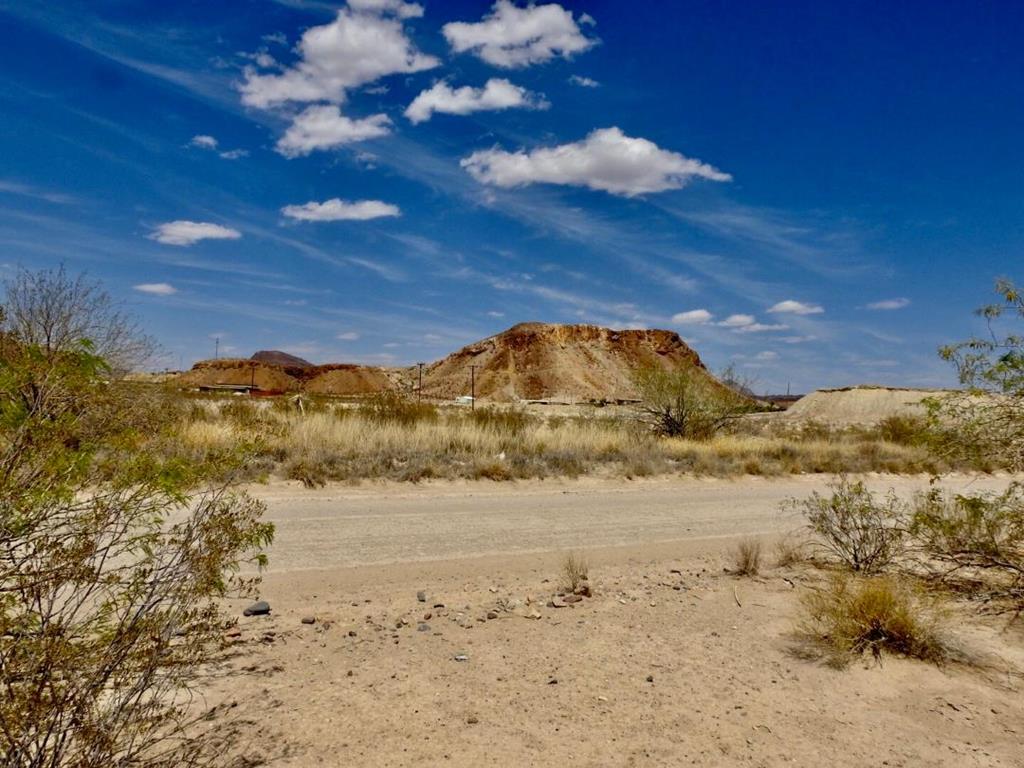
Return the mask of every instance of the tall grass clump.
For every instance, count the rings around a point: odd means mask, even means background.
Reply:
[[[759,574],[761,566],[762,545],[758,539],[750,538],[745,538],[738,543],[732,552],[733,573],[740,576],[755,576]]]
[[[561,573],[564,587],[571,592],[575,592],[582,584],[588,580],[589,574],[589,564],[582,556],[576,553],[567,553],[562,561],[561,568]]]
[[[947,645],[943,638],[942,615],[937,606],[907,585],[888,577],[861,577],[848,574],[836,574],[823,590],[806,592],[801,599],[803,614],[802,633],[826,645],[836,663],[844,664],[854,656],[869,652],[879,660],[883,651],[918,659],[938,662],[947,657]]]
[[[408,426],[420,423],[435,423],[438,419],[437,407],[409,397],[399,392],[390,390],[379,393],[369,400],[361,409],[369,419],[381,424],[397,424]]]

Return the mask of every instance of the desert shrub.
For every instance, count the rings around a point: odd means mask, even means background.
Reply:
[[[802,562],[806,559],[805,544],[807,543],[795,535],[789,534],[784,536],[776,541],[774,548],[775,554],[775,564],[779,567],[789,567]]]
[[[333,479],[334,474],[329,466],[322,457],[306,454],[288,460],[283,467],[284,474],[287,479],[298,480],[307,488],[317,488],[325,486],[328,480]]]
[[[984,571],[996,574],[1003,582],[997,592],[1015,602],[1014,609],[1018,615],[1024,610],[1024,485],[1014,483],[1003,493],[976,494],[972,495],[950,494],[940,489],[934,489],[918,498],[912,517],[910,531],[921,544],[928,556],[945,566],[946,572]]]
[[[809,528],[819,539],[819,543],[851,570],[867,573],[877,572],[891,563],[901,552],[908,507],[891,490],[880,500],[860,481],[854,482],[843,476],[830,484],[831,494],[826,497],[815,491],[808,499],[785,501],[784,506],[801,511],[806,518]]]
[[[836,662],[843,663],[853,656],[869,651],[878,659],[883,651],[924,660],[941,661],[947,656],[947,646],[943,639],[941,611],[920,594],[904,584],[887,577],[859,577],[846,574],[836,574],[825,589],[806,592],[801,600],[804,617],[801,629],[805,634],[828,645]]]
[[[584,582],[588,580],[589,572],[589,564],[582,556],[576,553],[569,553],[564,556],[561,566],[561,573],[563,581],[563,586],[570,591],[574,591]]]
[[[234,397],[220,405],[220,414],[223,418],[240,427],[247,428],[256,428],[261,422],[261,409],[257,404],[248,399],[243,399],[239,397]]]
[[[1001,279],[995,283],[1000,302],[980,308],[977,312],[989,325],[989,335],[940,348],[940,356],[954,365],[962,384],[968,387],[968,391],[935,399],[929,403],[932,420],[939,434],[935,445],[939,452],[1017,471],[1024,470],[1024,335],[1005,325],[1024,322],[1024,296],[1010,280]]]
[[[509,408],[501,409],[493,407],[474,408],[470,413],[469,419],[474,425],[484,428],[491,429],[500,434],[515,435],[520,434],[534,423],[535,419],[524,410],[516,408]]]
[[[399,424],[405,426],[410,426],[420,423],[433,423],[438,421],[438,413],[435,406],[411,398],[397,391],[384,391],[374,396],[362,407],[362,411],[373,421],[383,424]]]
[[[929,437],[928,420],[925,416],[909,415],[893,415],[884,419],[877,425],[876,434],[882,440],[900,445],[913,446],[927,444]]]
[[[635,408],[636,419],[658,435],[668,437],[680,437],[697,440],[708,440],[724,429],[726,425],[754,409],[753,401],[741,394],[719,383],[703,370],[690,366],[676,370],[667,370],[659,366],[652,366],[636,371],[635,382],[641,401]]]
[[[494,481],[507,481],[515,479],[515,475],[512,468],[505,462],[498,460],[484,460],[484,461],[474,464],[471,476],[474,479],[488,479]]]
[[[742,576],[756,576],[760,571],[762,550],[762,546],[759,540],[751,538],[747,538],[740,541],[732,551],[733,573]]]
[[[182,739],[190,691],[201,667],[217,651],[225,618],[221,606],[223,597],[250,591],[255,581],[238,576],[242,565],[262,565],[261,549],[269,542],[273,528],[260,522],[262,504],[229,489],[231,474],[245,457],[232,450],[210,454],[202,465],[152,449],[152,432],[167,430],[162,409],[151,409],[134,390],[109,377],[109,367],[88,343],[75,340],[49,348],[9,335],[0,365],[0,663],[4,692],[0,700],[0,749],[6,766],[178,766],[210,755],[202,738]]]

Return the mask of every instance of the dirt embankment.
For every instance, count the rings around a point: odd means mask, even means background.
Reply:
[[[223,385],[252,386],[259,390],[274,392],[304,392],[342,396],[358,396],[369,395],[397,387],[400,374],[399,370],[347,364],[335,364],[319,366],[285,366],[269,364],[249,359],[222,359],[196,363],[191,370],[181,375],[179,381],[183,386],[192,387]]]
[[[697,353],[683,342],[676,332],[664,330],[616,330],[588,325],[561,325],[524,322],[496,335],[467,346],[426,368],[424,379],[424,393],[431,397],[447,399],[470,394],[471,375],[475,375],[477,397],[499,402],[542,399],[571,402],[633,400],[638,396],[632,379],[638,369],[652,365],[670,369],[692,367],[706,371]]]
[[[926,416],[926,409],[924,403],[925,399],[942,397],[951,393],[947,390],[910,389],[863,385],[845,388],[818,390],[807,395],[789,407],[785,414],[785,419],[842,426],[873,425],[895,416]]]

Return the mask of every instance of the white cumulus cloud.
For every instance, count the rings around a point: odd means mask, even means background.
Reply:
[[[599,82],[588,77],[576,75],[574,74],[569,77],[568,82],[571,84],[588,88],[596,88],[600,86]]]
[[[733,314],[717,324],[724,327],[735,328],[753,325],[756,320],[754,316],[747,314]]]
[[[401,211],[397,206],[377,200],[365,200],[353,202],[347,202],[336,198],[321,202],[312,201],[301,205],[289,205],[282,208],[282,213],[286,216],[299,220],[308,221],[367,220],[384,217],[396,217],[401,215]]]
[[[162,283],[144,283],[133,286],[134,290],[144,293],[163,296],[175,294],[178,290],[170,284],[161,282]]]
[[[455,53],[471,52],[489,64],[504,68],[517,68],[546,62],[556,57],[569,58],[594,46],[597,41],[584,35],[572,13],[556,3],[519,7],[508,0],[497,0],[490,13],[477,23],[453,22],[444,25],[442,32]],[[584,21],[585,13],[578,21]]]
[[[550,105],[540,96],[512,83],[506,79],[492,78],[487,81],[482,89],[466,86],[454,89],[445,82],[439,82],[430,88],[421,92],[406,109],[404,114],[412,123],[420,123],[429,120],[434,113],[464,115],[479,111],[494,111],[512,108],[547,109]]]
[[[345,341],[354,341],[360,339],[360,334],[356,332],[350,331],[338,333],[336,336],[337,339]]]
[[[867,306],[868,309],[875,310],[896,310],[904,308],[910,305],[911,302],[908,298],[900,298],[888,299],[870,303]]]
[[[218,141],[215,137],[208,135],[194,135],[189,143],[192,146],[204,149],[216,149],[218,145]]]
[[[672,320],[674,323],[684,325],[704,324],[709,323],[713,316],[712,313],[705,309],[695,309],[673,315]]]
[[[186,220],[176,220],[158,225],[148,237],[161,243],[178,246],[190,246],[202,240],[209,239],[239,239],[242,235],[238,230],[209,222],[197,222]]]
[[[360,119],[353,119],[342,115],[338,105],[316,105],[307,108],[297,116],[276,145],[277,152],[285,156],[291,158],[307,155],[316,150],[332,149],[342,145],[387,135],[390,131],[391,120],[383,113]]]
[[[345,100],[347,90],[364,85],[391,74],[407,74],[434,68],[440,63],[437,58],[420,53],[406,34],[401,20],[422,14],[421,6],[390,0],[356,0],[340,10],[331,23],[306,29],[298,45],[300,60],[280,73],[261,73],[248,68],[241,90],[243,104],[264,109],[288,102],[306,102],[325,101],[340,103]]]
[[[775,304],[767,310],[769,313],[782,314],[790,314],[803,315],[820,314],[824,312],[824,308],[819,305],[801,302],[794,300],[785,300]]]
[[[498,148],[478,151],[461,161],[462,166],[480,182],[508,188],[540,183],[582,186],[628,197],[679,188],[695,177],[718,181],[730,181],[731,176],[701,162],[672,151],[662,149],[647,139],[627,137],[616,127],[595,130],[581,141],[555,146],[511,153]]]

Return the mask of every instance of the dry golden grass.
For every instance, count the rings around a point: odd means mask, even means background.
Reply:
[[[580,585],[588,580],[589,572],[589,564],[582,556],[575,553],[569,553],[563,558],[562,565],[562,577],[564,581],[563,586],[571,592],[575,592]]]
[[[260,473],[276,473],[314,485],[325,482],[380,478],[415,481],[430,478],[488,478],[496,480],[603,473],[634,478],[672,473],[720,476],[753,475],[776,476],[796,473],[839,472],[918,472],[933,469],[924,449],[857,436],[801,437],[796,436],[722,435],[707,441],[657,438],[623,417],[557,417],[548,419],[518,411],[421,407],[391,411],[386,403],[363,407],[309,402],[303,414],[287,401],[273,402],[228,401],[194,401],[180,435],[186,447],[200,452],[246,442],[258,445]]]
[[[950,654],[942,630],[942,613],[936,603],[904,583],[888,577],[861,577],[843,573],[835,575],[825,589],[806,593],[801,600],[805,616],[801,629],[808,636],[826,645],[836,663],[843,664],[853,656],[869,651],[878,659],[883,651],[924,660],[941,661]]]
[[[745,538],[738,543],[732,553],[733,573],[742,576],[755,576],[760,573],[762,546],[759,540],[751,538]]]
[[[774,545],[775,566],[784,568],[799,564],[807,559],[807,541],[797,534],[791,533],[779,539]]]

